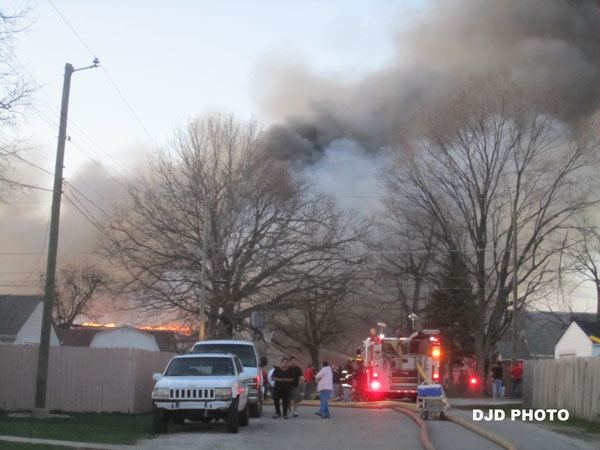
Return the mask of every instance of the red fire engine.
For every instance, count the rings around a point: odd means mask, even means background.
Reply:
[[[423,381],[441,382],[440,375],[440,359],[442,352],[439,330],[429,330],[425,329],[414,333],[407,337],[387,337],[373,333],[365,340],[361,350],[363,362],[362,367],[358,368],[355,380],[356,397],[363,401],[379,400],[386,398],[410,398],[414,401],[417,395],[417,386]]]

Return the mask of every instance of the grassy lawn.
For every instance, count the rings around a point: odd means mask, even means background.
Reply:
[[[560,432],[567,434],[578,434],[583,433],[587,435],[596,435],[594,437],[600,438],[600,423],[588,421],[583,419],[575,418],[569,418],[569,420],[565,422],[557,421],[547,422],[555,431]]]
[[[4,442],[0,441],[0,449],[13,450],[73,450],[72,448],[60,446],[54,446],[42,444],[38,445],[39,444],[31,444],[8,442]]]
[[[69,414],[70,418],[51,418],[45,419],[23,418],[9,418],[6,412],[0,412],[0,435],[6,435],[74,441],[114,444],[132,444],[138,439],[151,434],[151,418],[149,414],[131,414],[109,413],[98,414],[90,413],[77,413]],[[40,445],[30,448],[41,449]]]

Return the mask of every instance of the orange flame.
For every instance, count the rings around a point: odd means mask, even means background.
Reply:
[[[163,325],[153,326],[148,325],[144,326],[137,327],[142,330],[153,331],[172,331],[181,334],[188,335],[192,334],[192,330],[190,326],[182,325]]]
[[[151,331],[172,331],[179,334],[188,335],[192,335],[192,330],[190,326],[184,325],[159,325],[155,326],[149,325],[144,325],[136,327],[140,330]],[[83,326],[88,327],[109,328],[113,328],[118,326],[114,322],[108,323],[85,322],[80,325]]]
[[[82,326],[93,327],[100,327],[113,328],[117,326],[114,322],[102,324],[104,323],[88,322],[84,322],[86,323],[81,324]]]

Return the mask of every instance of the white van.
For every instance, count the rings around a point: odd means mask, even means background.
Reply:
[[[259,357],[258,352],[253,342],[240,340],[208,340],[196,342],[192,349],[192,353],[228,353],[236,355],[242,363],[243,367],[243,371],[242,376],[248,380],[248,398],[250,417],[261,417],[264,394],[262,375],[259,365]]]

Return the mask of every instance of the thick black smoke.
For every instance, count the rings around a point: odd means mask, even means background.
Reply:
[[[315,76],[306,68],[296,66],[277,70],[269,75],[276,87],[265,100],[265,106],[269,113],[281,121],[268,131],[268,151],[275,157],[304,164],[318,161],[327,145],[339,138],[355,139],[367,152],[375,153],[409,130],[413,119],[424,106],[435,107],[435,102],[457,88],[465,89],[473,79],[492,76],[513,84],[521,91],[529,93],[535,105],[565,121],[572,123],[597,111],[599,86],[598,67],[598,6],[596,0],[433,0],[414,22],[413,26],[397,35],[397,53],[395,61],[383,69],[351,85],[342,85],[333,80]]]

